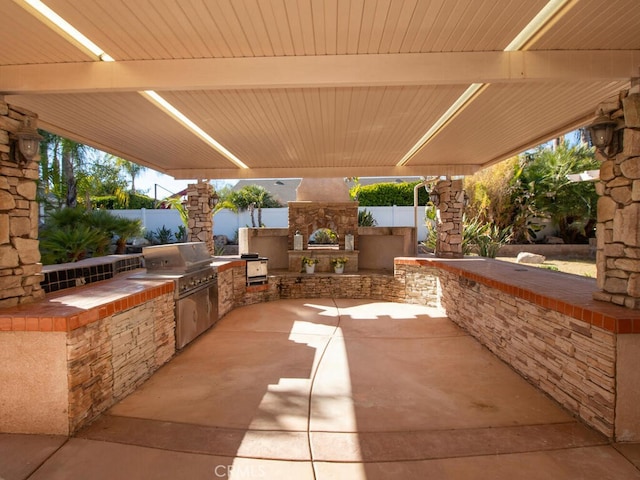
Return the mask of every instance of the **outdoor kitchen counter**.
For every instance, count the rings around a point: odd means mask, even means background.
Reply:
[[[138,280],[130,278],[138,269],[117,274],[114,278],[49,294],[43,300],[0,310],[0,385],[0,403],[4,407],[0,419],[0,433],[37,433],[69,435],[88,423],[118,400],[132,392],[175,354],[174,282],[168,279],[152,280]]]
[[[595,279],[558,272],[554,272],[524,264],[518,264],[480,257],[468,257],[460,259],[400,257],[395,259],[396,264],[412,265],[437,268],[451,273],[472,282],[476,282],[515,297],[611,332],[625,334],[640,333],[640,311],[593,299],[593,292],[598,290]]]
[[[173,292],[174,286],[172,280],[139,280],[128,278],[143,269],[124,272],[111,279],[50,294],[40,301],[8,308],[0,310],[0,331],[14,331],[69,332],[108,316],[124,311],[145,303],[164,294]]]

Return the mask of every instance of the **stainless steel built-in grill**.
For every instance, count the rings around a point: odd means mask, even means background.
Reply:
[[[217,321],[217,274],[211,265],[212,259],[203,241],[152,246],[143,248],[143,252],[147,273],[136,275],[140,279],[170,279],[174,281],[174,287],[176,330],[176,347],[180,349],[206,330]]]

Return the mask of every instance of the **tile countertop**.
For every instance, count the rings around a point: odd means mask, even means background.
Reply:
[[[65,332],[70,331],[118,312],[137,306],[166,293],[173,293],[174,283],[169,279],[136,279],[135,275],[147,272],[144,268],[120,273],[111,279],[47,294],[45,298],[37,302],[0,309],[0,331],[42,331]],[[244,260],[225,257],[213,260],[211,264],[218,273],[234,267],[244,266]]]
[[[419,265],[439,268],[506,293],[603,329],[616,333],[636,334],[640,333],[640,310],[635,310],[605,302],[594,300],[592,295],[597,289],[596,279],[581,277],[561,272],[551,271],[524,264],[518,264],[480,257],[466,257],[462,259],[400,257],[395,259],[395,264]]]
[[[50,294],[40,301],[16,306],[0,310],[0,331],[69,331],[110,315],[144,303],[163,294],[172,293],[175,285],[169,280],[138,280],[129,278],[132,274],[139,273],[145,270],[134,270],[122,273],[111,279]]]

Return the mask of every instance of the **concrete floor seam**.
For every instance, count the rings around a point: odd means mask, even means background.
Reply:
[[[340,309],[336,302],[336,298],[331,298],[332,301],[337,311],[337,321],[332,333],[329,336],[329,340],[325,343],[317,363],[313,372],[309,388],[307,420],[307,439],[311,466],[314,478],[314,479],[318,479],[315,464],[311,434],[312,402],[314,386],[317,374],[325,354],[330,344],[339,330],[341,321]]]

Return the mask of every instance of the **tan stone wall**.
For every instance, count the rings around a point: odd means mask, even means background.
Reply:
[[[620,151],[613,159],[598,158],[603,160],[600,171],[600,180],[597,189],[600,196],[597,209],[598,218],[597,231],[597,271],[598,287],[603,290],[594,294],[595,299],[609,302],[635,309],[640,309],[640,117],[640,93],[629,95],[623,91],[619,97],[599,106],[606,114],[610,114],[614,118],[625,118],[625,124],[619,135],[623,145]]]
[[[211,255],[214,255],[215,251],[213,236],[213,212],[210,206],[210,201],[211,197],[214,192],[213,188],[208,182],[199,182],[195,184],[188,185],[187,198],[188,228],[188,241],[193,242],[205,242],[207,248]]]
[[[237,299],[239,296],[243,295],[246,289],[246,268],[244,262],[237,262],[237,263],[218,270],[218,315],[220,319],[229,312],[238,306]]]
[[[453,258],[462,257],[462,218],[464,211],[464,192],[462,188],[462,180],[447,180],[439,181],[435,187],[439,197],[438,213],[436,225],[437,236],[435,252],[437,257]]]
[[[42,278],[38,237],[38,204],[36,200],[36,181],[38,177],[38,161],[33,161],[21,166],[10,160],[10,137],[20,126],[26,115],[35,119],[35,114],[7,105],[0,96],[0,308],[10,307],[21,303],[27,303],[43,297],[44,293],[40,286]]]
[[[432,307],[438,307],[440,303],[439,294],[439,273],[437,269],[410,265],[397,265],[396,270],[396,275],[402,275],[406,292],[404,301],[405,303],[425,305]]]
[[[439,273],[442,290],[442,305],[446,310],[448,317],[467,331],[526,378],[597,430],[612,438],[614,434],[614,415],[616,391],[616,339],[613,333],[540,306],[441,269]]]
[[[154,300],[71,331],[68,335],[67,350],[69,393],[69,432],[72,433],[107,409],[117,401],[132,392],[173,356],[175,349],[174,299],[172,294],[164,294]]]
[[[404,302],[407,296],[405,282],[407,276],[415,291],[408,302],[432,306],[437,306],[437,279],[433,277],[425,278],[418,274],[419,268],[400,264],[393,275],[375,273],[354,275],[344,274],[339,275],[327,273],[303,274],[285,273],[268,276],[268,284],[247,287],[244,261],[218,270],[219,285],[218,289],[219,309],[219,319],[235,308],[252,304],[290,298],[364,298],[400,302]]]

